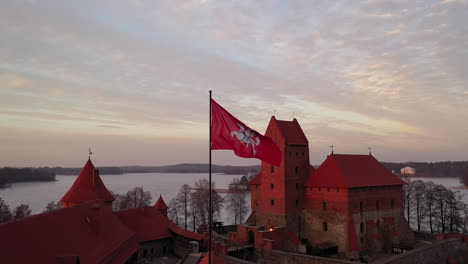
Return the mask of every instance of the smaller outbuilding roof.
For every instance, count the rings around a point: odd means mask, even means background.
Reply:
[[[327,158],[310,176],[305,185],[305,186],[318,187],[337,187],[350,188],[376,186],[401,185],[406,184],[387,169],[377,160],[371,155],[330,154]]]
[[[135,237],[138,242],[144,242],[168,238],[172,236],[168,228],[169,221],[167,217],[161,213],[158,209],[148,206],[143,206],[145,207],[136,208],[123,211],[120,211],[116,213],[122,222],[131,230],[135,233]]]
[[[165,210],[169,208],[168,207],[164,201],[161,195],[160,195],[157,201],[154,206],[154,208],[161,210]]]

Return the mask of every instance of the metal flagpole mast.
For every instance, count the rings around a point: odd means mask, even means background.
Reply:
[[[211,100],[212,92],[213,91],[209,90],[209,229],[208,250],[208,263],[211,264],[212,262],[212,256],[211,258],[212,250],[211,251],[212,243],[212,199],[211,195],[212,181],[211,177],[212,157],[212,149],[211,145],[212,137],[212,113]]]

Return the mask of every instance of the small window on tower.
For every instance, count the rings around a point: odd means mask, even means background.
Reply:
[[[297,182],[295,185],[296,190],[300,189],[299,188],[299,184]]]
[[[379,210],[380,208],[379,200],[377,200],[376,203],[376,209]]]
[[[275,202],[275,200],[271,200],[271,205],[274,206]]]
[[[299,206],[299,200],[296,200],[295,205],[296,203],[296,208],[300,207]]]
[[[274,189],[274,184],[270,184],[270,188],[273,189]]]
[[[360,225],[360,232],[363,233],[364,233],[364,225],[362,222]]]
[[[359,207],[360,205],[360,212],[362,215],[363,209],[363,202],[360,202]]]
[[[326,202],[322,202],[322,210],[325,211],[327,210],[327,203]]]
[[[299,170],[299,168],[297,167],[295,167],[295,173],[298,174]]]
[[[394,200],[391,200],[391,208],[394,208]]]
[[[271,166],[271,172],[273,175],[274,171],[274,166]]]
[[[328,231],[328,226],[326,222],[323,222],[323,231]]]
[[[298,152],[296,152],[296,158],[298,156]]]

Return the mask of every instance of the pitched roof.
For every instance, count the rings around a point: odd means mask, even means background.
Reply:
[[[153,207],[147,206],[143,206],[145,207],[136,208],[118,212],[116,214],[125,225],[135,233],[135,237],[138,242],[143,242],[157,240],[166,238],[170,238],[172,235],[169,230],[168,226],[169,222],[168,218],[162,214],[159,210]]]
[[[107,189],[90,159],[88,160],[75,181],[71,187],[66,194],[62,197],[61,202],[72,203],[79,203],[87,201],[96,200],[102,200],[108,202],[112,201],[115,199]]]
[[[285,138],[286,142],[286,144],[293,145],[306,145],[309,143],[301,127],[295,117],[292,121],[278,120],[273,116],[271,120],[271,121],[275,122],[281,134]]]
[[[203,234],[192,232],[188,230],[184,229],[173,222],[169,220],[169,224],[168,226],[171,231],[179,235],[190,239],[199,241],[203,239],[208,235],[204,234]]]
[[[60,262],[67,263],[71,260],[79,258],[81,264],[92,263],[124,263],[139,247],[133,237],[133,232],[126,227],[105,204],[99,201],[93,201],[84,203],[71,207],[31,216],[23,219],[0,225],[0,247],[2,251],[2,262],[9,263],[53,263]]]
[[[161,195],[160,195],[157,201],[154,206],[154,208],[161,210],[165,210],[169,208],[168,207],[164,201]]]
[[[359,155],[337,154],[332,154],[327,157],[323,164],[312,173],[304,186],[329,187],[341,187],[348,188],[374,186],[399,185],[406,184],[401,180],[399,179],[371,155]]]

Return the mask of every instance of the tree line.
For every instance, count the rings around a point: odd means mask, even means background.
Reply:
[[[435,184],[431,182],[425,182],[419,180],[408,183],[404,188],[405,216],[409,224],[416,227],[417,231],[430,231],[431,233],[438,232],[444,233],[449,232],[467,232],[468,210],[468,205],[463,202],[463,194],[459,191],[450,190],[442,185]]]
[[[468,161],[446,161],[442,162],[409,162],[401,163],[381,162],[385,167],[390,170],[399,173],[401,168],[408,166],[414,168],[418,174],[422,174],[428,177],[457,177],[461,178],[465,176],[468,177]]]
[[[5,186],[11,183],[17,182],[36,181],[54,181],[56,174],[48,169],[18,168],[3,167],[5,168],[0,168],[0,188]]]

